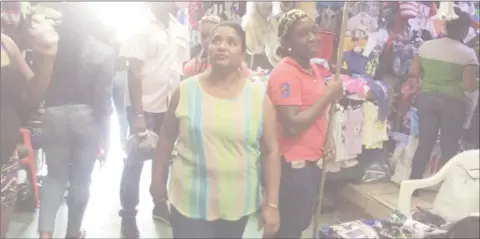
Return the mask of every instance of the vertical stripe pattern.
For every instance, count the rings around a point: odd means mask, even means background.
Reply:
[[[191,218],[211,220],[223,219],[228,220],[236,220],[246,215],[252,214],[258,209],[260,202],[260,161],[259,142],[263,129],[263,102],[265,95],[264,85],[247,82],[242,92],[236,99],[228,100],[216,98],[202,90],[196,76],[180,82],[180,100],[175,113],[180,123],[180,131],[177,143],[177,155],[172,166],[169,190],[169,201],[184,215]]]

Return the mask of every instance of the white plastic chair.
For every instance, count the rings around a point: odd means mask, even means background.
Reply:
[[[432,212],[443,217],[446,221],[455,221],[468,216],[468,215],[479,211],[480,197],[480,182],[479,178],[480,172],[480,150],[468,150],[458,154],[451,159],[434,175],[428,178],[416,180],[405,180],[401,182],[398,203],[398,210],[408,217],[411,217],[411,205],[413,192],[418,189],[427,188],[443,183],[435,199]]]

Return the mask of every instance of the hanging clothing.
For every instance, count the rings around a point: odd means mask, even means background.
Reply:
[[[330,61],[332,58],[335,48],[335,33],[321,30],[319,31],[318,32],[319,38],[321,43],[319,48],[318,51],[317,57],[320,58]]]
[[[230,100],[216,98],[203,90],[197,77],[193,77],[181,82],[179,86],[180,98],[175,115],[180,120],[179,128],[180,132],[177,144],[178,155],[172,165],[169,193],[169,201],[181,214],[189,218],[200,219],[211,221],[221,219],[234,221],[254,213],[259,209],[261,196],[260,187],[261,174],[259,166],[259,140],[262,134],[263,122],[263,102],[265,95],[264,85],[247,81],[241,94],[234,99]]]
[[[365,102],[363,106],[364,112],[365,127],[364,130],[364,138],[363,143],[366,149],[379,149],[383,148],[383,142],[388,140],[387,127],[385,121],[379,121],[378,118],[378,106],[377,106],[370,102]]]
[[[345,132],[346,137],[345,140],[345,147],[347,155],[356,157],[362,153],[363,140],[364,136],[364,113],[363,104],[355,106],[349,105],[346,109]]]
[[[316,7],[316,2],[312,1],[300,1],[296,3],[296,8],[301,10],[307,14],[311,19],[315,19],[316,14],[317,16]]]
[[[248,53],[253,55],[256,54],[265,53],[265,44],[273,44],[278,41],[276,34],[276,21],[272,16],[271,18],[272,13],[271,8],[272,6],[270,2],[247,2],[251,6],[251,10],[246,13],[242,20],[242,26],[245,31],[246,37],[246,44]]]

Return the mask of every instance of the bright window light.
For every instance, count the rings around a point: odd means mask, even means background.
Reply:
[[[146,5],[142,2],[90,2],[99,15],[101,20],[107,25],[113,28],[116,32],[118,40],[122,42],[126,40],[130,37],[148,24],[148,17]]]

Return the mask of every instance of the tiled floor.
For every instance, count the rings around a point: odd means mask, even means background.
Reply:
[[[122,168],[122,162],[123,154],[118,143],[112,142],[111,152],[105,165],[101,169],[98,164],[93,175],[91,190],[91,196],[87,211],[84,219],[83,226],[87,231],[89,238],[120,238],[120,219],[118,215],[118,211],[120,207],[119,196],[119,185]],[[150,163],[146,163],[144,167],[143,177],[141,183],[141,201],[137,218],[142,238],[170,238],[172,237],[170,228],[163,225],[164,224],[154,222],[151,217],[151,212],[153,205],[148,190],[150,178]],[[37,213],[29,214],[24,213],[15,215],[10,225],[8,238],[38,238],[37,231]],[[355,220],[364,217],[360,209],[350,204],[342,204],[337,205],[338,210],[333,214],[324,215],[319,220],[321,225],[326,225],[343,221]],[[57,215],[55,232],[54,237],[59,238],[64,237],[67,215],[67,207],[63,204]],[[261,233],[256,230],[257,220],[253,216],[250,220],[244,235],[245,238],[261,238]],[[112,139],[118,138],[116,131],[117,127],[115,123],[112,127]],[[304,238],[311,238],[312,233],[310,229],[304,232]]]

